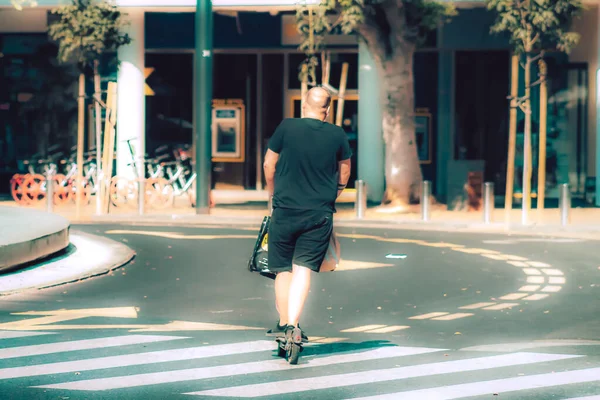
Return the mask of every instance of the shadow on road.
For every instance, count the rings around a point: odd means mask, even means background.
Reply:
[[[369,350],[384,347],[396,347],[398,346],[387,341],[376,340],[374,341],[368,341],[357,343],[340,343],[324,344],[316,346],[305,346],[302,352],[302,357],[330,355],[338,353],[355,352],[362,350]],[[275,357],[277,357],[277,349],[274,352]]]

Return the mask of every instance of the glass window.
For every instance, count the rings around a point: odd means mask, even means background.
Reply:
[[[510,60],[508,51],[457,51],[455,57],[455,88],[456,126],[454,158],[461,160],[485,160],[485,171],[486,179],[492,179],[503,174],[507,152],[508,119],[509,69]]]
[[[146,67],[155,69],[148,77],[146,83],[155,94],[146,96],[146,143],[147,153],[152,155],[155,148],[165,145],[186,144],[193,144],[193,54],[146,54]]]

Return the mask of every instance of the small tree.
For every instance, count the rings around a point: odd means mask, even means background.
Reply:
[[[578,33],[569,31],[573,18],[579,15],[583,9],[582,0],[486,0],[488,9],[498,13],[495,23],[491,28],[492,33],[508,32],[516,55],[525,60],[519,64],[524,70],[524,95],[511,98],[513,107],[519,107],[525,115],[524,129],[523,203],[525,212],[530,208],[530,199],[532,167],[531,124],[531,89],[535,86],[541,84],[541,79],[531,83],[531,72],[532,64],[544,57],[545,51],[556,50],[568,53],[579,41],[580,37]],[[512,196],[512,187],[509,192],[505,196]],[[507,169],[507,175],[512,168],[510,164]],[[512,71],[513,75],[519,71]]]
[[[78,166],[77,215],[79,215],[83,180],[82,175],[84,118],[85,114],[85,73],[88,68],[93,68],[96,104],[96,133],[97,169],[99,178],[101,140],[100,107],[98,102],[100,98],[99,61],[105,56],[109,56],[112,62],[116,62],[117,58],[116,52],[119,47],[130,43],[132,39],[126,34],[122,35],[122,30],[127,24],[121,13],[114,3],[104,0],[72,0],[72,4],[63,6],[53,10],[53,14],[58,15],[59,19],[49,27],[49,34],[52,39],[58,42],[59,48],[58,57],[61,62],[66,63],[73,62],[77,64],[80,70],[79,85],[78,153]]]
[[[315,69],[318,64],[317,54],[325,48],[324,36],[339,26],[344,34],[356,33],[359,39],[367,45],[376,63],[380,84],[380,94],[383,118],[382,125],[385,144],[385,168],[386,188],[383,203],[400,206],[405,206],[418,197],[418,189],[422,180],[422,175],[417,150],[414,123],[414,96],[413,57],[418,45],[423,42],[428,32],[436,28],[447,18],[456,14],[454,6],[449,2],[428,0],[323,0],[319,6],[300,5],[297,11],[298,30],[303,37],[303,42],[299,47],[307,56],[299,77],[311,84],[316,84]],[[330,22],[329,17],[332,13],[338,17],[334,23]]]
[[[132,41],[127,34],[121,34],[122,30],[127,24],[118,8],[112,2],[105,0],[72,0],[72,4],[63,6],[53,10],[52,13],[59,16],[58,20],[50,25],[49,34],[52,39],[58,42],[59,48],[58,59],[64,63],[75,62],[83,75],[87,68],[93,68],[94,81],[98,83],[99,67],[100,60],[106,55],[112,56],[109,61],[116,62],[116,51],[120,46],[128,44]],[[95,84],[95,97],[99,98],[100,86]]]

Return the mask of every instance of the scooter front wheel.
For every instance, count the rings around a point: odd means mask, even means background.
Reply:
[[[298,362],[299,357],[301,350],[301,346],[293,342],[292,342],[290,343],[289,344],[289,348],[286,353],[286,358],[290,365],[296,365]]]

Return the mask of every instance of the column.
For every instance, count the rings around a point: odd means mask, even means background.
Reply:
[[[126,32],[132,39],[130,44],[119,48],[118,57],[120,62],[117,81],[117,130],[116,134],[117,152],[117,175],[132,179],[136,176],[132,166],[126,165],[133,161],[127,142],[130,138],[136,159],[138,176],[144,177],[143,157],[145,153],[145,96],[144,92],[145,80],[144,74],[145,62],[144,27],[144,8],[123,8],[122,11],[131,24],[126,27]]]
[[[438,104],[437,127],[437,147],[435,192],[437,200],[444,202],[448,200],[447,186],[448,178],[448,167],[449,161],[453,159],[454,143],[453,145],[454,131],[454,94],[453,87],[454,65],[454,57],[452,51],[445,51],[443,50],[439,52],[438,71]]]
[[[365,181],[368,189],[368,200],[372,202],[381,202],[385,188],[385,147],[382,129],[382,115],[377,71],[374,60],[369,51],[368,46],[359,40],[359,69],[358,84],[360,97],[358,104],[358,148],[357,152],[358,162],[358,179]]]
[[[596,129],[588,133],[591,135],[595,135],[595,155],[591,151],[588,157],[595,156],[595,169],[596,180],[595,203],[596,207],[600,206],[600,139],[599,141],[600,133],[600,50],[597,53],[597,57],[595,83],[595,107]],[[598,50],[600,48],[600,29],[596,28],[596,37],[593,39]],[[597,8],[597,19],[594,25],[597,27],[600,20],[600,5]],[[589,78],[590,82],[594,82],[593,76]],[[591,97],[589,101],[593,101]]]

